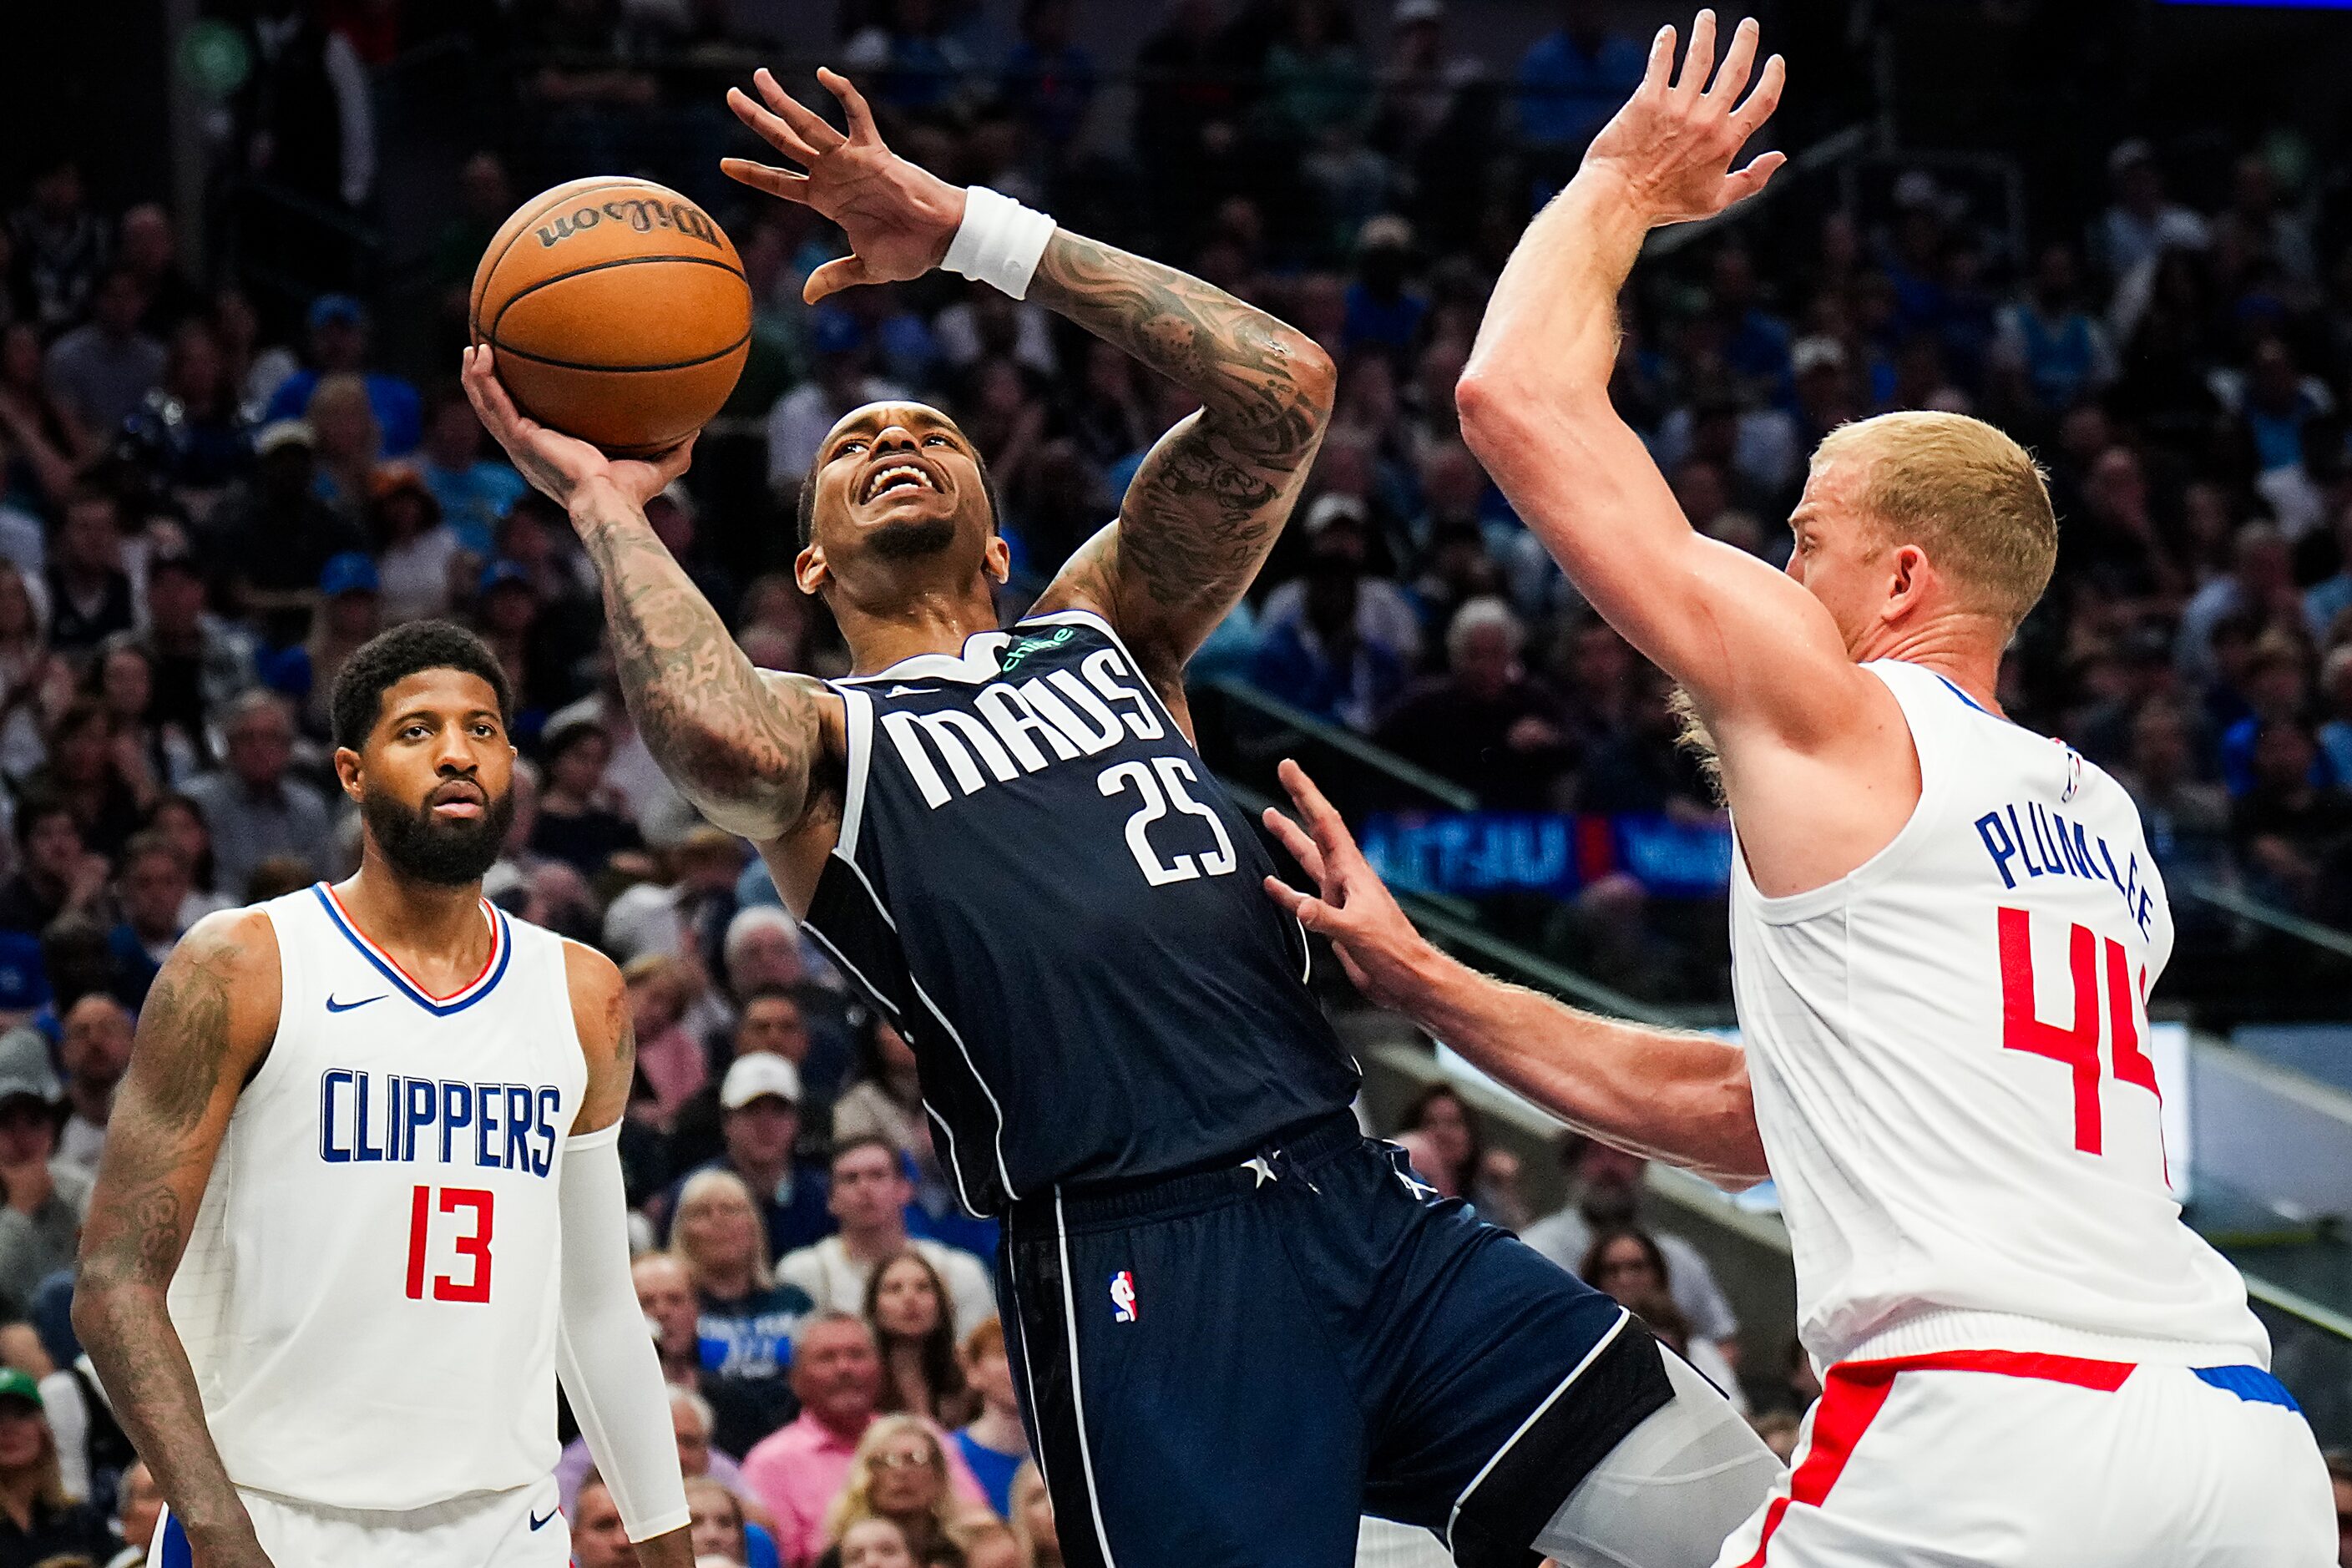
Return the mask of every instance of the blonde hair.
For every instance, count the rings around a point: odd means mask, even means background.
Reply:
[[[1830,432],[1812,454],[1813,471],[1832,462],[1851,462],[1860,472],[1859,504],[1893,544],[1916,544],[1949,574],[1974,608],[2013,628],[2036,604],[2048,585],[2057,558],[2056,521],[2044,474],[2025,448],[1995,426],[1969,416],[1932,411],[1904,411],[1850,423]]]
[[[855,1452],[846,1485],[825,1518],[825,1539],[828,1544],[837,1544],[851,1525],[867,1518],[890,1518],[877,1512],[870,1500],[874,1460],[886,1445],[908,1435],[919,1436],[930,1450],[929,1463],[940,1483],[931,1509],[930,1541],[942,1540],[959,1508],[951,1489],[950,1470],[940,1436],[928,1421],[909,1414],[879,1415],[868,1426]],[[928,1543],[909,1541],[919,1560]]]
[[[1062,1560],[1057,1545],[1048,1559],[1027,1522],[1027,1503],[1034,1496],[1046,1499],[1050,1509],[1050,1496],[1041,1470],[1034,1458],[1023,1460],[1010,1485],[1008,1523],[1021,1547],[1024,1560],[1034,1568],[1057,1568]]]
[[[672,1251],[686,1267],[691,1283],[698,1290],[703,1288],[704,1271],[701,1261],[694,1255],[682,1222],[687,1210],[714,1195],[728,1194],[740,1197],[749,1211],[753,1240],[752,1280],[757,1288],[765,1289],[773,1284],[764,1217],[748,1185],[734,1173],[721,1169],[705,1169],[690,1175],[682,1187],[672,1220]]]

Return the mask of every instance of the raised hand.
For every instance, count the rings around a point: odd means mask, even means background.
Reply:
[[[1771,56],[1744,102],[1740,99],[1753,70],[1760,29],[1753,18],[1741,21],[1718,71],[1716,68],[1717,22],[1712,10],[1699,11],[1678,79],[1675,74],[1676,36],[1673,26],[1662,28],[1653,44],[1642,86],[1593,140],[1583,159],[1583,170],[1612,174],[1624,182],[1626,197],[1654,226],[1709,217],[1759,190],[1786,159],[1779,151],[1764,153],[1734,174],[1731,161],[1776,108],[1786,77],[1781,57]]]
[[[1320,897],[1306,895],[1271,876],[1263,883],[1267,895],[1310,931],[1329,937],[1350,981],[1375,1004],[1411,1013],[1410,1002],[1423,990],[1426,963],[1435,956],[1366,860],[1338,812],[1296,762],[1285,759],[1278,773],[1305,826],[1272,806],[1264,811],[1263,823],[1318,883]]]
[[[464,350],[462,383],[482,425],[508,453],[520,474],[542,493],[568,510],[574,492],[590,481],[605,480],[639,509],[689,468],[694,437],[654,459],[614,458],[589,443],[544,426],[520,413],[495,373],[491,348],[487,343]]]
[[[721,160],[721,172],[740,183],[810,207],[842,227],[854,254],[819,266],[804,285],[804,300],[812,304],[845,287],[917,279],[941,263],[963,217],[966,193],[894,153],[882,142],[866,100],[845,77],[820,68],[817,79],[841,102],[850,130],[846,137],[788,94],[764,68],[753,75],[758,100],[738,89],[729,89],[729,106],[756,134],[806,170],[803,174],[734,157]]]

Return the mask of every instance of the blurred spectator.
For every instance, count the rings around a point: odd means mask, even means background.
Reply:
[[[915,1173],[915,1201],[923,1214],[936,1219],[947,1214],[956,1199],[932,1143],[930,1126],[921,1098],[917,1058],[902,1035],[877,1016],[861,1036],[854,1079],[833,1107],[831,1136],[836,1151],[857,1140],[879,1138],[892,1145]]]
[[[2309,730],[2298,718],[2263,721],[2251,740],[2251,786],[2235,800],[2232,811],[2232,835],[2254,878],[2257,895],[2293,909],[2310,910],[2325,882],[2352,873],[2352,794],[2335,784],[2314,782],[2319,752]]]
[[[828,1512],[824,1527],[830,1542],[842,1542],[847,1531],[864,1520],[887,1520],[903,1532],[919,1562],[942,1542],[958,1513],[970,1505],[952,1487],[949,1456],[936,1428],[916,1415],[879,1415],[864,1433],[851,1464],[845,1487]]]
[[[679,1105],[704,1083],[709,1068],[704,1051],[682,1026],[693,983],[675,952],[644,952],[623,965],[637,1045],[637,1070],[653,1093],[658,1122],[667,1131]]]
[[[1598,1236],[1637,1225],[1645,1158],[1612,1148],[1592,1139],[1574,1138],[1563,1152],[1575,1194],[1570,1204],[1523,1230],[1523,1241],[1570,1272],[1580,1274]],[[1702,1253],[1677,1235],[1643,1227],[1658,1247],[1667,1285],[1694,1337],[1714,1344],[1728,1359],[1736,1361],[1738,1321]]]
[[[284,650],[268,662],[267,683],[297,705],[302,728],[314,737],[326,738],[331,731],[331,700],[335,679],[351,656],[383,629],[381,583],[374,562],[365,553],[354,551],[333,556],[323,566],[318,584],[319,605],[304,644]]]
[[[742,1503],[727,1487],[706,1477],[688,1479],[686,1486],[690,1515],[690,1542],[697,1568],[714,1568],[722,1563],[745,1568],[749,1556]]]
[[[879,1409],[916,1414],[940,1426],[960,1426],[971,1418],[976,1407],[957,1353],[958,1333],[950,1316],[947,1289],[937,1271],[921,1253],[909,1248],[882,1261],[868,1277],[863,1312],[883,1356],[885,1384]]]
[[[142,1005],[151,984],[188,925],[184,912],[194,891],[191,868],[183,850],[163,834],[151,827],[131,837],[117,862],[116,900],[122,916],[109,933],[109,943],[120,988],[120,1000],[134,1009]]]
[[[2106,387],[2118,374],[2116,357],[2104,328],[2083,307],[2079,300],[2080,274],[2073,248],[2055,243],[2041,251],[2027,296],[2000,312],[2000,336],[1993,350],[2001,363],[2021,371],[2041,407],[2054,414],[2071,407],[2079,398]]]
[[[57,1446],[62,1490],[69,1502],[88,1502],[103,1514],[122,1509],[135,1513],[143,1502],[150,1511],[161,1505],[161,1494],[110,1408],[87,1354],[77,1353],[70,1363],[39,1379],[38,1391]]]
[[[1024,0],[1021,12],[1021,36],[1006,58],[1000,91],[1004,101],[1044,144],[1057,153],[1072,142],[1084,124],[1097,88],[1095,65],[1089,53],[1073,40],[1072,0]]]
[[[866,1436],[875,1424],[885,1375],[880,1356],[868,1326],[853,1312],[824,1310],[807,1318],[793,1339],[791,1382],[802,1408],[799,1417],[755,1447],[743,1461],[745,1481],[776,1520],[777,1545],[786,1568],[807,1568],[827,1543],[828,1513],[845,1491]],[[983,1495],[957,1454],[945,1456],[952,1494],[974,1503]],[[920,1428],[910,1416],[899,1421]]]
[[[2220,624],[2231,617],[2244,619],[2257,635],[2264,626],[2281,626],[2299,632],[2303,608],[2293,581],[2291,555],[2285,541],[2274,525],[2257,521],[2240,528],[2233,542],[2231,570],[2208,581],[2189,601],[2181,612],[2175,645],[2177,660],[2184,677],[2201,682],[2221,673],[2212,646]]]
[[[159,1486],[143,1462],[135,1462],[123,1473],[119,1489],[114,1521],[115,1533],[123,1543],[121,1551],[103,1564],[103,1568],[131,1568],[145,1562],[166,1502]]]
[[[137,644],[149,659],[152,688],[147,713],[152,723],[182,738],[191,754],[201,763],[213,761],[207,721],[256,682],[252,641],[246,630],[208,611],[205,577],[194,559],[182,553],[151,557],[148,569],[147,625]]]
[[[1540,809],[1550,804],[1549,786],[1573,762],[1564,709],[1556,696],[1520,664],[1525,628],[1503,600],[1482,596],[1458,610],[1446,632],[1447,673],[1418,682],[1384,715],[1373,738],[1409,761],[1478,792],[1486,804],[1515,809]]]
[[[136,276],[119,267],[106,274],[97,285],[89,320],[60,335],[48,348],[43,363],[47,386],[90,436],[90,444],[80,456],[94,457],[124,426],[163,378],[166,355],[163,345],[139,329],[145,299]]]
[[[162,382],[130,416],[126,429],[130,447],[184,508],[209,511],[232,482],[248,473],[253,462],[252,437],[211,329],[199,320],[184,321],[169,338]]]
[[[2340,1449],[2330,1451],[2326,1457],[2327,1469],[2331,1481],[2339,1533],[2339,1568],[2352,1568],[2352,1456]]]
[[[424,435],[416,463],[417,473],[438,505],[440,515],[461,548],[485,560],[495,552],[499,526],[529,488],[510,465],[485,452],[486,436],[461,388],[454,381],[438,385],[425,407]]]
[[[1250,667],[1250,679],[1269,693],[1310,713],[1366,731],[1403,689],[1418,637],[1417,625],[1400,588],[1388,580],[1365,576],[1366,511],[1353,497],[1326,495],[1307,512],[1308,552],[1303,578],[1271,594],[1261,612],[1259,643]]]
[[[413,466],[393,465],[379,469],[373,479],[368,521],[382,599],[383,620],[388,624],[447,615],[453,597],[453,580],[462,569],[457,532],[442,520],[440,503]]]
[[[383,454],[379,425],[364,383],[355,374],[338,373],[321,377],[310,396],[303,418],[311,429],[314,443],[315,485],[320,496],[345,522],[356,526],[363,521],[373,494],[377,468]]]
[[[958,1351],[966,1381],[978,1400],[978,1413],[953,1435],[956,1447],[984,1490],[991,1507],[1003,1518],[1014,1518],[1013,1486],[1016,1474],[1028,1460],[1028,1441],[1021,1417],[1002,1321],[992,1317],[966,1334]]]
[[[822,1238],[835,1227],[827,1205],[827,1178],[824,1166],[794,1154],[800,1133],[801,1083],[793,1060],[768,1048],[788,1012],[797,1028],[798,1005],[787,992],[757,993],[746,1005],[736,1044],[737,1054],[717,1092],[724,1149],[716,1158],[689,1171],[656,1206],[660,1215],[672,1213],[685,1184],[702,1170],[723,1170],[737,1175],[758,1200],[771,1257],[782,1258]]]
[[[724,1170],[705,1170],[687,1179],[678,1198],[672,1233],[673,1249],[686,1265],[697,1294],[699,1313],[698,1330],[705,1366],[718,1377],[754,1383],[780,1378],[790,1359],[793,1330],[813,1309],[807,1293],[771,1273],[764,1235],[751,1195],[740,1178]]]
[[[331,837],[331,820],[325,801],[309,784],[289,776],[295,737],[294,721],[281,697],[257,689],[236,699],[221,718],[226,739],[226,766],[192,781],[184,791],[201,810],[210,837],[217,886],[234,897],[247,889],[255,870],[267,858],[284,857],[321,870],[320,857]]]
[[[129,1065],[132,1043],[132,1016],[123,1004],[101,991],[83,996],[64,1010],[58,1059],[65,1073],[65,1101],[68,1111],[58,1138],[57,1160],[94,1178],[104,1144],[108,1119],[114,1092]]]
[[[2098,231],[2101,258],[2111,275],[2120,278],[2156,259],[2167,248],[2202,249],[2210,239],[2207,225],[2197,214],[2168,198],[2162,173],[2152,148],[2145,140],[2134,139],[2117,144],[2108,157],[2107,167],[2115,190],[2115,200],[2104,212]]]
[[[1751,1425],[1765,1444],[1784,1465],[1791,1463],[1801,1431],[1801,1423],[1797,1415],[1786,1411],[1771,1411],[1752,1417]]]
[[[567,1520],[572,1550],[572,1568],[635,1568],[636,1560],[618,1509],[602,1478],[592,1469],[582,1482]]]
[[[1720,1348],[1706,1338],[1694,1335],[1689,1322],[1672,1292],[1672,1272],[1658,1240],[1639,1227],[1627,1226],[1597,1233],[1577,1271],[1580,1278],[1633,1310],[1669,1345],[1727,1394],[1736,1408],[1745,1415],[1746,1402],[1730,1363]]]
[[[16,874],[0,886],[0,931],[37,934],[64,915],[90,915],[102,902],[109,868],[104,858],[89,851],[72,803],[52,796],[29,798],[17,805],[15,816],[19,867]]]
[[[182,905],[180,916],[183,925],[192,925],[205,915],[236,903],[219,888],[210,829],[201,806],[186,794],[166,795],[158,801],[147,823],[148,829],[163,836],[177,848],[189,870],[192,890]]]
[[[601,872],[615,853],[643,848],[643,840],[633,822],[614,806],[604,783],[612,744],[599,724],[583,721],[566,724],[544,736],[541,758],[544,779],[531,846],[535,851],[567,862],[589,877]]]
[[[105,223],[89,205],[80,159],[69,152],[53,156],[36,172],[27,203],[9,215],[6,225],[12,275],[5,281],[24,299],[31,312],[30,326],[43,333],[58,332],[84,316],[110,255]]]
[[[1647,59],[1643,46],[1631,37],[1607,27],[1599,0],[1562,0],[1560,27],[1540,38],[1522,58],[1517,71],[1516,107],[1520,135],[1532,148],[1576,155],[1640,84]]]
[[[328,27],[319,8],[292,0],[258,0],[247,29],[254,65],[234,103],[245,170],[329,206],[362,207],[373,191],[378,168],[373,102],[363,65],[346,33]]]
[[[837,1140],[830,1163],[828,1204],[839,1231],[790,1255],[779,1266],[776,1276],[803,1291],[821,1311],[862,1311],[868,1282],[877,1265],[912,1247],[929,1262],[949,1293],[955,1336],[965,1334],[997,1310],[988,1272],[972,1254],[925,1238],[909,1238],[906,1215],[913,1192],[895,1145],[884,1137],[866,1135]]]
[[[816,1560],[817,1568],[913,1568],[941,1562],[943,1533],[928,1554],[919,1554],[909,1540],[908,1531],[893,1520],[869,1514],[851,1521]]]
[[[1034,1460],[1025,1461],[1015,1474],[1012,1488],[1012,1510],[1008,1519],[1023,1548],[1024,1562],[1031,1568],[1062,1568],[1063,1560],[1052,1503],[1040,1469]]]
[[[184,322],[204,311],[204,300],[180,266],[177,237],[173,221],[162,205],[150,202],[130,207],[121,218],[118,265],[136,280],[145,306],[138,328],[155,341],[170,341]]]
[[[0,1309],[11,1319],[21,1319],[37,1286],[52,1273],[73,1267],[80,1226],[91,1191],[89,1173],[58,1156],[58,1141],[64,1103],[63,1091],[48,1065],[47,1043],[36,1030],[21,1026],[0,1036],[0,1186],[5,1186],[5,1203],[0,1209]]]
[[[1426,297],[1407,284],[1413,243],[1412,226],[1401,217],[1385,215],[1364,224],[1357,237],[1357,276],[1348,288],[1342,341],[1344,353],[1351,354],[1369,349],[1402,361],[1417,342],[1429,308]]]
[[[108,713],[99,703],[81,698],[66,706],[52,721],[46,738],[47,761],[23,782],[26,794],[63,801],[73,814],[87,848],[103,858],[116,854],[138,826],[144,810],[156,796],[155,782],[142,757],[132,755],[129,771],[114,746],[115,733]]]
[[[310,364],[287,377],[271,396],[263,418],[270,422],[308,418],[314,395],[323,382],[338,375],[359,377],[368,408],[373,415],[383,456],[404,458],[417,447],[422,434],[422,404],[415,387],[401,377],[369,369],[371,329],[368,314],[359,301],[348,295],[326,294],[313,301],[307,315]]]
[[[77,469],[93,439],[74,412],[50,392],[44,373],[42,342],[30,321],[17,321],[0,325],[0,501],[21,517],[20,508],[38,512],[58,504],[74,485]],[[37,541],[33,558],[26,559],[22,543],[12,543],[6,553],[27,570],[38,571]]]
[[[88,1503],[68,1501],[61,1482],[57,1440],[48,1425],[36,1381],[20,1370],[0,1370],[0,1562],[29,1568],[43,1562],[79,1554],[93,1565],[110,1557],[115,1545],[103,1514]]]
[[[2352,640],[2347,640],[2329,650],[2321,669],[2319,686],[2325,720],[2315,735],[2322,763],[2339,783],[2352,783]]]
[[[300,641],[316,599],[316,584],[328,561],[343,552],[366,549],[365,536],[356,521],[335,511],[317,494],[317,440],[310,426],[298,419],[266,426],[256,437],[257,463],[254,480],[233,490],[201,533],[210,565],[231,587],[230,611],[257,620],[264,640],[283,645]]]
[[[984,1510],[973,1508],[961,1513],[949,1525],[948,1544],[960,1553],[963,1568],[1026,1568],[1019,1539],[1004,1522]]]
[[[131,581],[124,568],[120,504],[110,493],[86,485],[69,495],[50,556],[47,583],[49,607],[48,639],[53,647],[67,651],[88,651],[112,634],[131,630],[138,618]]]
[[[882,0],[873,8],[876,20],[849,37],[842,50],[842,68],[867,83],[866,90],[877,105],[912,113],[950,117],[967,105],[976,66],[963,42],[950,28],[944,8],[934,0]]]

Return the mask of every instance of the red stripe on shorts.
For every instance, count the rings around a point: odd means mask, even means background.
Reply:
[[[1790,1507],[1796,1502],[1820,1508],[1842,1473],[1858,1439],[1885,1405],[1898,1372],[1969,1371],[2055,1382],[2111,1393],[2119,1388],[2133,1370],[2133,1364],[2053,1354],[1996,1351],[1958,1351],[1835,1364],[1829,1369],[1814,1418],[1811,1444],[1791,1478],[1789,1496],[1774,1500],[1768,1510],[1756,1552],[1740,1568],[1764,1568],[1770,1541]]]

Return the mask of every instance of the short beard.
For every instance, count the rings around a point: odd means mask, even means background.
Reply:
[[[1668,711],[1680,722],[1675,746],[1694,760],[1714,804],[1719,807],[1727,805],[1719,752],[1687,689],[1677,685],[1668,697]]]
[[[446,820],[436,817],[429,804],[412,809],[391,796],[365,790],[361,800],[362,820],[368,833],[389,865],[404,878],[436,886],[462,887],[479,881],[499,858],[515,811],[512,791],[489,800],[481,816],[471,819]]]
[[[935,555],[946,551],[956,540],[957,529],[955,519],[933,517],[906,522],[877,525],[869,538],[869,549],[877,558],[887,560],[911,560]]]

